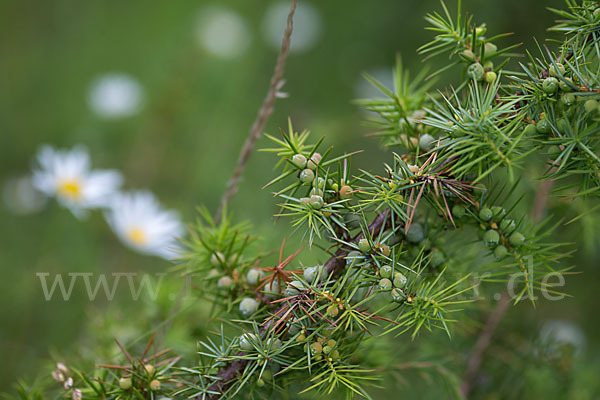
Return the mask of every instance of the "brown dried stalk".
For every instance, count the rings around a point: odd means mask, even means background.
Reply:
[[[243,147],[240,152],[237,164],[232,177],[227,184],[226,190],[222,197],[217,211],[215,217],[215,222],[219,221],[224,209],[236,193],[243,173],[247,163],[254,149],[256,142],[261,135],[266,124],[273,110],[278,91],[281,86],[286,60],[288,56],[291,42],[291,37],[293,30],[293,19],[296,8],[296,0],[292,0],[290,11],[287,18],[287,24],[282,41],[281,50],[270,83],[269,90],[265,98]]]

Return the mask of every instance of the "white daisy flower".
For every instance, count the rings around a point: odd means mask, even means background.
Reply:
[[[182,236],[184,228],[176,212],[163,209],[153,194],[145,191],[121,194],[114,198],[109,211],[105,213],[105,217],[113,230],[126,245],[135,250],[143,253],[155,255],[168,259],[174,259],[181,255],[177,239]]]
[[[122,182],[122,175],[117,170],[90,170],[90,162],[88,153],[83,147],[77,146],[70,150],[57,150],[45,144],[39,151],[37,157],[38,166],[33,173],[33,185],[44,194],[55,197],[60,204],[68,208],[78,217],[82,217],[87,209],[104,207],[108,205],[110,198],[116,193]]]

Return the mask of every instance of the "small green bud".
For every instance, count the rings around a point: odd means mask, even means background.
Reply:
[[[323,353],[325,354],[329,354],[332,350],[332,349],[329,345],[325,345],[323,348]]]
[[[478,81],[482,79],[484,74],[484,70],[481,64],[479,63],[472,63],[467,69],[467,74],[471,79],[476,80]]]
[[[277,350],[281,348],[282,346],[282,342],[277,338],[271,338],[266,341],[266,346],[272,350]]]
[[[239,307],[239,308],[241,312],[244,316],[248,316],[253,314],[258,310],[259,302],[252,298],[246,297],[240,302]]]
[[[547,119],[544,118],[539,121],[536,126],[536,129],[538,133],[546,134],[550,132],[551,130],[551,126]]]
[[[306,167],[307,161],[306,157],[304,155],[300,154],[296,154],[292,157],[291,161],[296,167],[300,169],[304,169]]]
[[[556,92],[558,89],[558,80],[553,77],[549,77],[543,80],[542,87],[543,91],[548,94],[552,94]]]
[[[384,278],[379,281],[379,288],[382,290],[387,290],[391,288],[392,286],[392,281],[389,280],[391,279]]]
[[[556,77],[561,76],[565,74],[565,69],[564,65],[560,63],[556,63],[556,67],[558,68],[555,68],[554,64],[550,65],[549,70],[550,75]]]
[[[385,265],[381,267],[379,271],[379,275],[383,278],[391,278],[393,270],[393,268],[392,267],[388,265]]]
[[[232,286],[233,282],[233,280],[228,276],[222,276],[218,281],[218,287],[221,288],[228,288]]]
[[[285,295],[288,296],[295,296],[299,294],[303,291],[307,289],[306,288],[302,282],[297,280],[295,280],[290,282],[287,286],[285,290]]]
[[[396,288],[402,288],[406,285],[407,281],[407,280],[406,276],[399,272],[397,272],[394,274],[394,278],[393,283]]]
[[[251,343],[258,343],[258,337],[253,333],[244,333],[240,338],[239,345],[241,350],[246,351],[250,351],[254,349],[254,347]]]
[[[564,132],[568,131],[570,123],[567,119],[563,117],[556,121],[557,128],[559,132]]]
[[[300,174],[300,180],[305,183],[309,183],[313,181],[314,179],[314,173],[312,170],[308,169],[304,169]]]
[[[340,358],[340,354],[338,350],[334,350],[331,354],[331,358],[334,360],[339,360]]]
[[[510,236],[509,241],[512,246],[517,247],[521,246],[525,241],[525,237],[519,232],[515,232]]]
[[[363,253],[353,250],[355,251],[350,251],[345,258],[346,258],[346,264],[349,265],[353,263],[357,263],[361,261],[364,257]]]
[[[537,132],[536,125],[534,124],[527,124],[524,130],[524,135],[527,136],[532,136],[536,134]]]
[[[155,379],[150,382],[149,386],[152,391],[156,391],[160,390],[161,386],[161,382],[159,380]]]
[[[264,276],[264,272],[261,270],[253,268],[248,271],[246,277],[248,284],[252,285],[256,285]]]
[[[119,387],[124,390],[127,390],[131,388],[132,386],[132,379],[130,378],[120,378],[119,383]]]
[[[493,69],[494,65],[494,63],[492,61],[488,60],[483,65],[485,71],[491,71]]]
[[[459,219],[463,217],[465,215],[466,211],[464,207],[465,206],[459,205],[461,204],[457,204],[453,206],[452,210],[452,214],[454,218]]]
[[[497,245],[498,245],[500,237],[499,233],[495,230],[494,229],[490,229],[484,234],[483,239],[484,243],[489,247],[493,247]]]
[[[425,237],[425,233],[423,228],[421,224],[417,223],[412,223],[406,233],[406,237],[409,242],[413,243],[417,243],[424,239]]]
[[[338,315],[339,311],[339,309],[337,305],[333,304],[327,308],[327,315],[332,316],[330,317],[335,317]]]
[[[390,254],[390,247],[385,244],[379,244],[378,246],[379,250],[383,256],[388,257]]]
[[[444,254],[441,250],[437,249],[434,249],[430,254],[430,259],[431,265],[435,268],[436,268],[445,262],[446,258]]]
[[[480,219],[481,219],[486,222],[491,220],[494,214],[492,210],[489,208],[485,207],[480,210],[479,215]]]
[[[497,46],[495,44],[491,43],[486,43],[484,47],[485,58],[486,57],[491,57],[496,54],[497,50]]]
[[[404,299],[404,294],[401,289],[397,288],[393,288],[390,293],[392,298],[392,300],[397,301]]]
[[[361,218],[358,215],[354,214],[346,214],[344,217],[344,221],[348,229],[353,230],[351,229],[356,229],[360,227]]]
[[[225,263],[225,256],[220,252],[216,252],[211,255],[211,260],[210,258],[211,264],[212,266],[217,267]]]
[[[598,101],[594,99],[590,99],[586,101],[585,100],[584,107],[585,111],[589,113],[595,113],[598,109]]]
[[[471,62],[475,60],[475,56],[473,52],[471,50],[467,49],[463,51],[460,54],[464,59]]]
[[[342,199],[348,199],[352,197],[352,189],[350,186],[346,185],[345,185],[341,187],[339,192]]]
[[[571,106],[576,103],[576,98],[574,94],[570,93],[566,93],[561,96],[561,102],[566,106]]]
[[[513,232],[516,228],[516,224],[514,220],[510,219],[503,219],[500,224],[500,228],[505,235],[508,235]]]
[[[486,82],[489,84],[492,84],[497,78],[497,74],[493,71],[489,71],[487,72],[486,72],[484,77]]]
[[[506,211],[503,207],[499,206],[493,206],[491,209],[493,213],[493,218],[495,222],[502,220],[506,215]]]
[[[364,253],[369,253],[371,250],[372,249],[371,244],[370,244],[368,239],[364,238],[359,240],[358,245],[359,249]]]
[[[275,298],[279,293],[279,284],[277,280],[273,280],[272,282],[268,282],[264,285],[263,290],[265,297],[270,298]]]
[[[319,176],[316,180],[316,185],[318,189],[323,189],[325,186],[326,182],[324,178],[320,177]],[[323,193],[321,192],[323,191],[319,190],[320,193]]]
[[[319,354],[323,351],[323,347],[320,342],[315,342],[310,345],[311,354],[314,355]]]
[[[153,365],[149,364],[145,365],[146,374],[150,375],[153,375],[155,369]]]
[[[496,247],[494,251],[494,257],[497,259],[495,260],[500,260],[504,258],[508,255],[508,251],[506,247],[504,245],[500,245]]]
[[[322,197],[318,195],[312,195],[310,198],[309,203],[311,207],[315,209],[319,209],[323,207],[324,203],[324,201]]]
[[[435,142],[435,138],[432,136],[428,134],[422,134],[419,140],[419,146],[422,151],[429,151],[433,146]]]
[[[561,83],[557,78],[551,77],[549,77],[544,79],[542,83],[542,90],[546,93],[550,95],[554,94],[558,89],[560,87],[560,83]]]
[[[307,169],[308,168],[312,170],[315,170],[317,166],[320,162],[322,158],[321,154],[317,153],[314,153],[310,158],[308,161],[307,165]]]
[[[549,155],[555,155],[561,152],[560,147],[556,145],[550,145],[547,151],[548,156]]]
[[[316,282],[322,277],[323,267],[322,265],[317,265],[319,266],[309,267],[305,269],[303,274],[304,278],[308,283],[312,283]]]
[[[559,82],[559,86],[561,90],[565,92],[569,92],[573,90],[573,88],[568,83],[573,84],[573,82],[571,78],[566,77],[562,77],[562,78]]]

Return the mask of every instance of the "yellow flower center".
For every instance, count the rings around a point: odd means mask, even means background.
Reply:
[[[141,246],[145,245],[147,241],[147,237],[144,231],[137,227],[134,227],[130,228],[127,234],[128,239],[135,244],[139,246]]]
[[[61,182],[58,188],[58,192],[61,196],[75,201],[80,199],[82,194],[81,191],[81,185],[79,181],[74,179],[70,180],[65,180]]]

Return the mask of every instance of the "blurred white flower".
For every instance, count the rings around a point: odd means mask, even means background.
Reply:
[[[541,342],[545,347],[544,351],[547,356],[556,356],[559,352],[561,346],[565,345],[569,345],[573,346],[576,355],[581,353],[585,347],[586,341],[585,334],[579,326],[568,321],[562,320],[549,320],[545,322],[540,331],[539,337]]]
[[[37,189],[33,185],[32,177],[29,175],[8,178],[4,183],[3,192],[4,203],[9,211],[18,215],[25,215],[34,213],[42,209],[46,203],[47,197]]]
[[[180,254],[180,248],[177,243],[177,239],[183,235],[184,229],[176,212],[163,209],[152,193],[144,191],[120,194],[114,197],[110,208],[105,214],[106,219],[115,233],[126,245],[135,250],[143,253],[155,255],[168,259],[176,259]]]
[[[135,79],[128,75],[120,73],[111,73],[99,77],[92,82],[88,96],[88,103],[93,112],[99,116],[105,118],[119,118],[131,116],[140,111],[143,100],[143,91],[141,86]]]
[[[301,0],[298,4],[294,17],[294,29],[291,41],[290,52],[305,52],[312,49],[316,45],[322,34],[322,21],[321,16],[317,8],[311,4]],[[272,4],[268,9],[263,20],[262,26],[263,36],[266,42],[275,49],[280,49],[283,35],[287,22],[287,17],[290,10],[290,4],[286,1],[279,1]]]
[[[196,33],[198,42],[204,50],[215,56],[223,58],[234,58],[243,54],[250,44],[251,35],[246,23],[240,15],[233,11],[223,7],[217,6],[209,6],[202,11],[198,20]]]
[[[33,171],[33,186],[37,189],[49,196],[54,196],[60,204],[68,208],[78,217],[84,216],[86,209],[106,207],[111,197],[116,193],[122,182],[122,175],[117,170],[90,170],[89,155],[83,147],[77,146],[70,150],[57,150],[47,145],[40,147],[37,157],[38,166]]]

